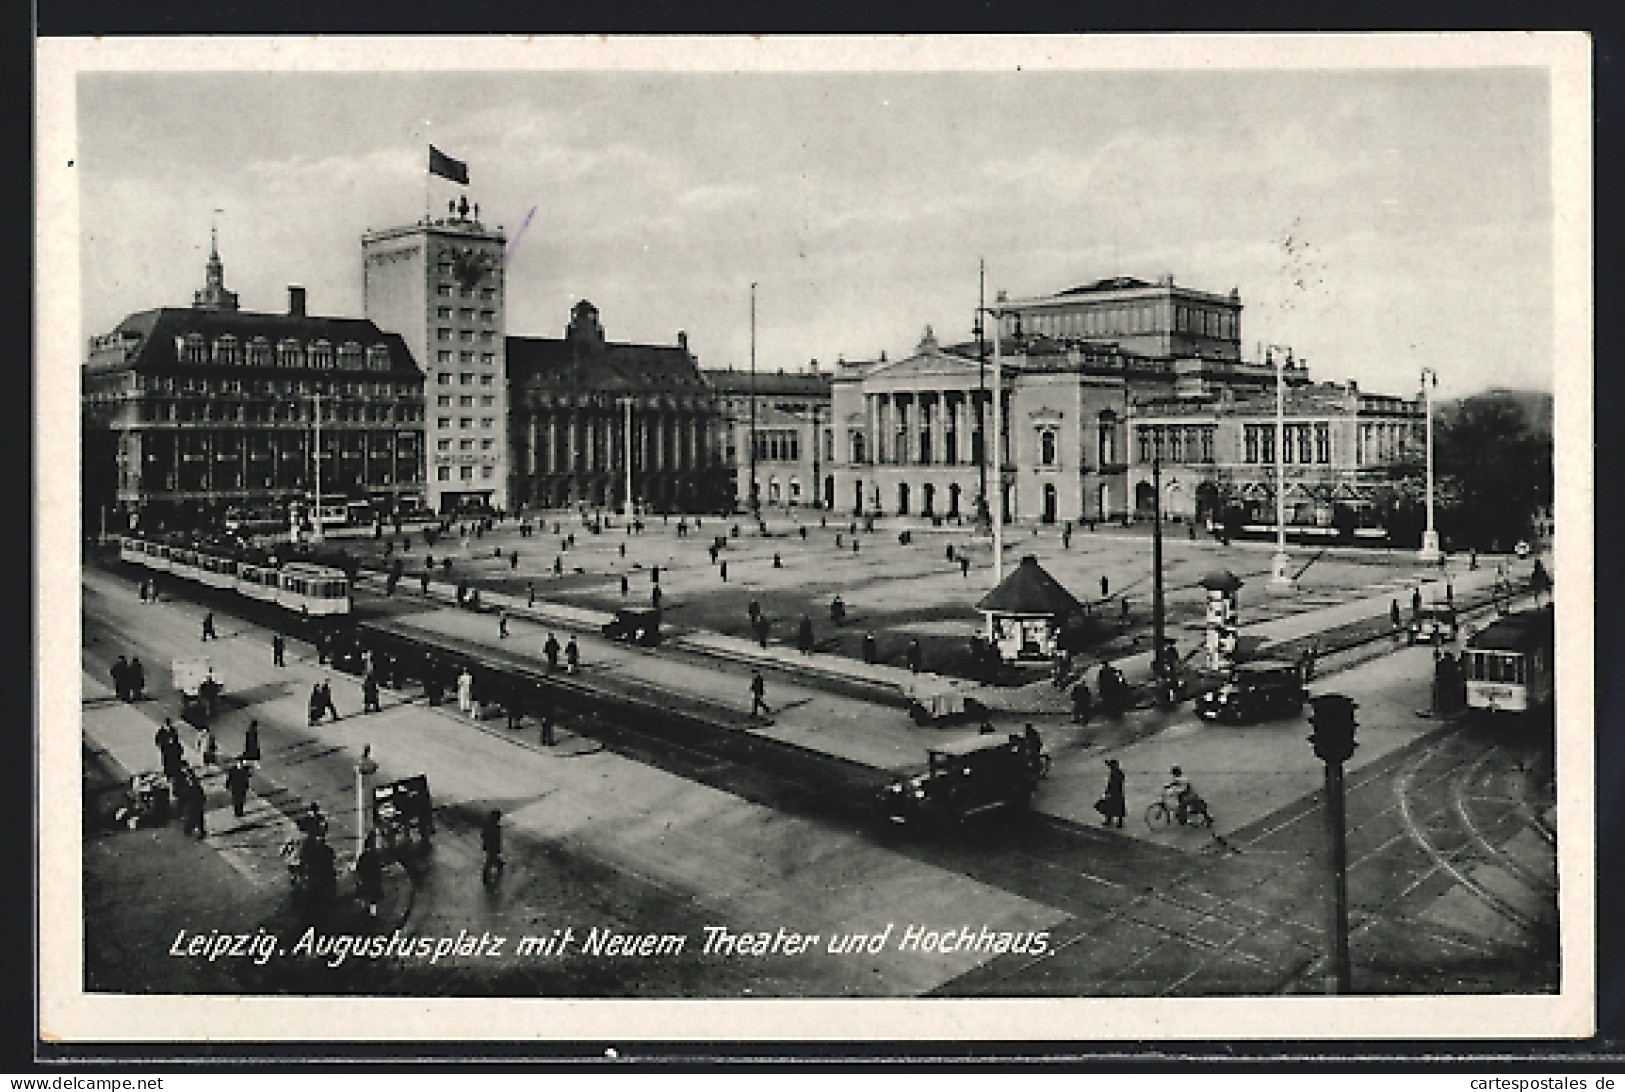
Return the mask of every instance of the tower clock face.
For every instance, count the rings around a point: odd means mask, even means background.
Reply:
[[[492,261],[490,255],[474,250],[465,248],[454,255],[452,261],[453,273],[464,288],[472,289],[492,267]]]

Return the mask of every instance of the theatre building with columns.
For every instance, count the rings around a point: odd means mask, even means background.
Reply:
[[[1317,523],[1331,520],[1335,504],[1357,506],[1368,523],[1376,482],[1409,473],[1416,452],[1417,402],[1312,384],[1306,362],[1272,349],[1249,361],[1241,353],[1240,292],[1212,293],[1180,286],[1169,275],[1154,283],[1120,276],[1040,297],[997,299],[1001,433],[998,459],[983,458],[993,430],[994,348],[992,341],[942,345],[928,327],[912,353],[897,360],[842,363],[834,375],[831,411],[835,508],[858,513],[970,519],[981,497],[1000,498],[1004,519],[1053,523],[1143,517],[1151,514],[1150,479],[1158,436],[1167,469],[1165,507],[1182,518],[1207,519],[1233,503],[1256,515],[1274,501],[1273,446],[1261,447],[1264,425],[1273,423],[1277,376],[1289,394],[1293,449],[1287,492],[1295,518]]]
[[[579,506],[621,508],[626,498],[629,464],[632,499],[639,508],[654,511],[724,511],[732,509],[732,473],[723,456],[721,419],[715,394],[703,377],[682,331],[669,346],[608,341],[595,305],[583,300],[573,307],[563,338],[508,337],[506,346],[511,416],[508,424],[514,469],[513,495],[517,506],[559,508]]]

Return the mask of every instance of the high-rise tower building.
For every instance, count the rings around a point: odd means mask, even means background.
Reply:
[[[507,370],[505,351],[505,237],[500,228],[486,228],[465,198],[449,207],[446,219],[426,217],[414,225],[368,232],[362,236],[365,316],[383,329],[399,333],[425,372],[426,497],[431,508],[443,513],[478,504],[509,509]]]

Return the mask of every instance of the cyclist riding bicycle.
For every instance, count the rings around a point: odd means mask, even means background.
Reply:
[[[1173,766],[1170,771],[1172,778],[1163,788],[1164,798],[1173,802],[1176,818],[1179,823],[1184,824],[1190,814],[1195,808],[1198,798],[1189,780],[1185,778],[1179,766]]]

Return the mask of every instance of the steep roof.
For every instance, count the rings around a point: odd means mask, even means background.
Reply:
[[[510,381],[519,386],[566,387],[602,392],[690,389],[705,386],[699,371],[688,351],[680,346],[661,346],[605,342],[591,343],[572,339],[510,336],[505,340]]]
[[[832,378],[830,372],[794,371],[757,371],[753,377],[751,371],[729,368],[702,369],[702,378],[711,388],[724,395],[750,395],[753,391],[760,397],[792,394],[812,397],[824,397],[829,395]]]
[[[241,365],[182,362],[176,344],[190,334],[198,334],[211,344],[221,335],[233,335],[244,348],[255,338],[263,338],[273,346],[288,337],[307,343],[325,339],[335,348],[352,341],[364,349],[383,343],[389,350],[392,372],[408,371],[420,374],[407,346],[398,334],[385,332],[368,319],[174,307],[164,307],[129,314],[110,334],[96,338],[85,367],[87,375],[132,368],[145,374],[179,367],[238,369]]]
[[[976,610],[1011,614],[1064,616],[1082,609],[1082,604],[1051,575],[1039,565],[1035,556],[1027,554],[999,586],[992,590],[977,603]]]

